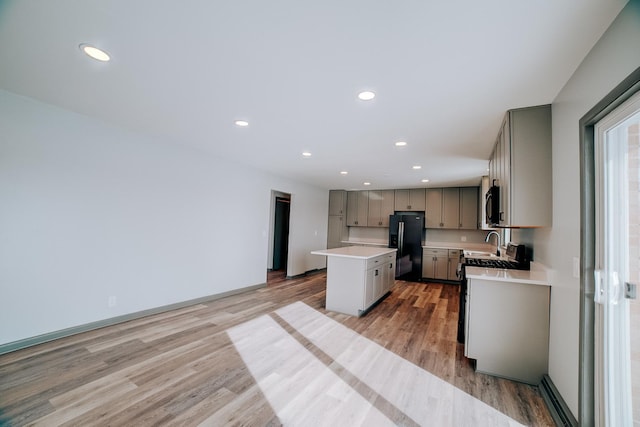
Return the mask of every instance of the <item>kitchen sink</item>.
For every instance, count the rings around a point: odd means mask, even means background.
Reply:
[[[483,251],[466,251],[465,249],[464,253],[464,257],[469,258],[488,258],[486,259],[500,258],[494,253]]]

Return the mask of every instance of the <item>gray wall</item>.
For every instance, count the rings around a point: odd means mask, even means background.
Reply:
[[[573,257],[580,257],[580,179],[579,156],[579,120],[619,83],[640,65],[640,1],[631,0],[588,55],[552,103],[553,132],[553,227],[549,229],[540,229],[522,237],[522,241],[534,239],[536,260],[549,266],[552,271],[550,350],[549,374],[574,414],[578,414],[578,392],[580,279],[573,276]],[[520,231],[514,230],[514,240],[518,240]]]
[[[272,176],[175,144],[171,144],[113,127],[81,115],[6,92],[0,91],[0,307],[0,345],[67,328],[259,284],[266,282],[270,221],[271,191],[278,190],[292,194],[288,274],[294,275],[325,266],[325,258],[308,255],[311,250],[326,247],[328,191]],[[117,296],[116,307],[108,307],[109,296]]]

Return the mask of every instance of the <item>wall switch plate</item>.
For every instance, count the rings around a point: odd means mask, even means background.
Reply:
[[[115,307],[117,305],[117,301],[116,296],[109,296],[108,301],[108,307]]]
[[[580,278],[580,259],[577,257],[573,257],[573,277],[576,278]]]

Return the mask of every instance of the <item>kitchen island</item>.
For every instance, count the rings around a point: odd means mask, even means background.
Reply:
[[[388,248],[357,246],[346,247],[314,251],[310,254],[327,256],[327,276],[326,309],[355,316],[360,316],[388,293],[395,281],[396,248]]]

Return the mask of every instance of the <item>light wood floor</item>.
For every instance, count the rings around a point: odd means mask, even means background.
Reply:
[[[357,318],[324,310],[326,274],[319,273],[289,281],[276,271],[269,274],[269,285],[265,288],[81,334],[0,356],[0,425],[79,425],[141,426],[148,425],[274,426],[283,425],[317,425],[344,426],[417,425],[451,426],[514,425],[549,426],[554,425],[536,387],[475,373],[456,340],[458,286],[397,281],[390,295],[364,317]]]

